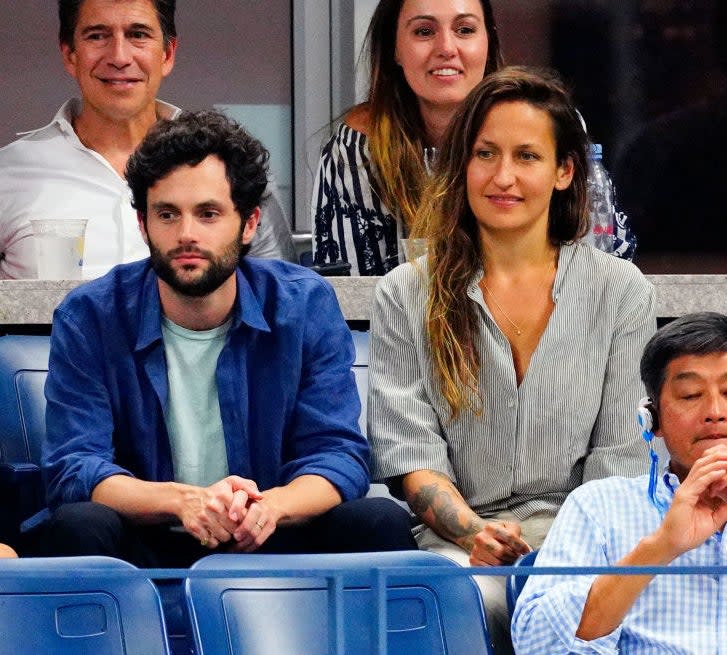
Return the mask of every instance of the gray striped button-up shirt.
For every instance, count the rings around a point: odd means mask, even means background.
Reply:
[[[472,509],[483,517],[507,509],[523,520],[538,510],[557,511],[569,492],[584,481],[616,474],[634,477],[648,471],[647,447],[641,439],[635,419],[636,405],[645,393],[637,371],[643,347],[656,329],[654,289],[635,266],[581,243],[561,246],[552,294],[556,305],[519,387],[509,343],[493,319],[478,287],[482,271],[473,276],[465,302],[474,302],[481,318],[479,383],[484,403],[481,417],[464,411],[457,420],[451,422],[449,408],[435,383],[424,320],[427,297],[426,265],[403,264],[384,277],[377,287],[373,311],[368,408],[368,433],[372,448],[374,479],[388,480],[416,470],[429,469],[448,474]]]

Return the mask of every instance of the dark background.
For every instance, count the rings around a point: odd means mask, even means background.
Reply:
[[[727,2],[721,0],[493,0],[508,62],[552,66],[570,83],[593,140],[604,144],[604,160],[616,183],[620,208],[629,215],[639,240],[636,262],[644,271],[666,273],[727,272],[724,188],[727,181],[727,109]]]

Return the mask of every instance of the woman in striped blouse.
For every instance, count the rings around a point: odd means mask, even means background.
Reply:
[[[373,311],[368,416],[374,475],[407,501],[422,522],[415,536],[420,547],[442,553],[464,564],[505,565],[531,548],[538,548],[566,495],[583,481],[615,474],[636,475],[644,471],[647,463],[633,413],[643,391],[637,368],[641,350],[655,329],[653,287],[633,265],[578,241],[588,228],[586,205],[586,136],[569,95],[555,76],[523,68],[506,68],[487,77],[461,105],[445,139],[431,201],[425,204],[414,232],[429,235],[429,256],[393,270],[378,284]],[[480,577],[491,633],[500,653],[511,653],[503,580]]]
[[[382,275],[399,264],[398,243],[412,223],[422,190],[428,179],[426,153],[434,153],[441,147],[443,134],[456,108],[486,73],[496,70],[501,64],[500,48],[490,0],[381,0],[373,15],[367,35],[370,69],[370,87],[367,101],[349,112],[322,154],[313,196],[312,209],[314,263],[318,265],[342,261],[350,262],[353,275]]]

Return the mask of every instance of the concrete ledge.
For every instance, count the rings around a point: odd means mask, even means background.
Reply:
[[[657,317],[674,317],[693,312],[702,311],[714,311],[727,314],[727,275],[711,275],[684,274],[680,275],[649,275],[645,276],[655,285],[657,296]]]
[[[79,285],[82,281],[28,280],[0,280],[0,324],[51,324],[53,312],[69,291]]]
[[[655,286],[657,294],[657,316],[669,318],[696,311],[715,311],[727,314],[727,275],[648,275],[647,277]],[[53,311],[69,291],[79,285],[82,281],[22,280],[0,280],[0,324],[46,325],[51,323]],[[334,286],[344,317],[349,321],[370,321],[371,306],[375,287],[380,277],[331,277],[326,279]]]

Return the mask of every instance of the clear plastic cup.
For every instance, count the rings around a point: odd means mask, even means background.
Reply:
[[[428,239],[424,238],[408,238],[400,240],[405,259],[407,262],[411,262],[417,259],[421,256],[427,254],[428,248]]]
[[[36,246],[37,262],[37,279],[81,279],[82,273],[85,232],[88,219],[34,219],[30,221]]]

